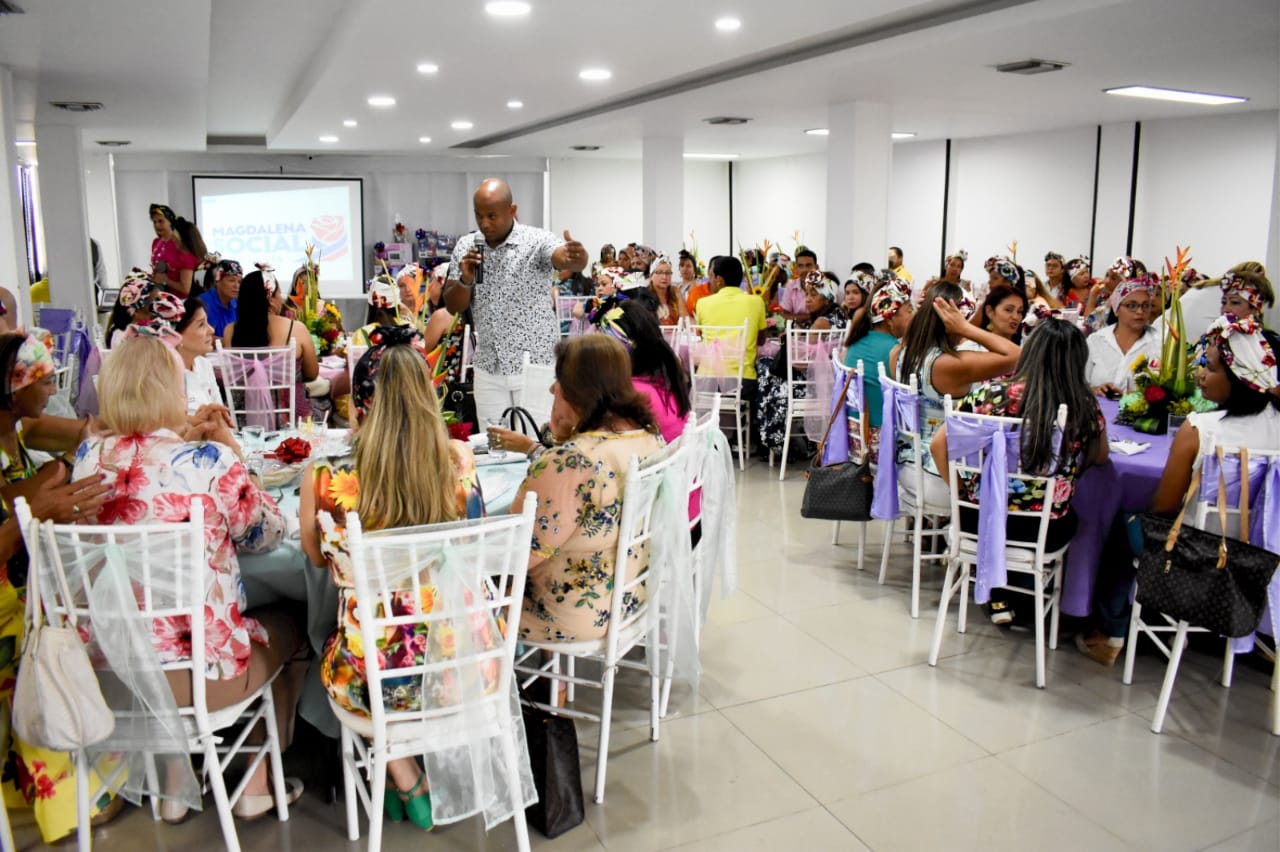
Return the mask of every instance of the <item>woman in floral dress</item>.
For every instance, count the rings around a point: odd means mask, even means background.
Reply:
[[[28,445],[51,451],[73,449],[86,422],[40,416],[54,391],[53,341],[47,332],[35,328],[31,335],[4,334],[0,340],[0,454],[4,499],[0,504],[0,622],[0,790],[7,809],[32,808],[44,842],[51,843],[75,830],[77,821],[73,765],[68,754],[48,751],[20,741],[10,728],[10,714],[24,629],[24,612],[28,562],[17,524],[9,509],[14,498],[24,496],[36,518],[67,524],[88,517],[101,505],[107,491],[96,476],[69,483],[65,464],[56,460],[37,469],[28,454]],[[90,805],[96,822],[119,811],[119,804],[106,795]],[[40,418],[26,421],[31,425],[23,429],[23,418]]]
[[[355,367],[351,400],[358,428],[352,451],[343,457],[318,458],[303,478],[300,508],[301,544],[314,565],[327,567],[339,592],[338,626],[322,653],[321,678],[333,701],[349,712],[367,716],[371,708],[365,676],[365,659],[346,537],[347,513],[357,511],[366,530],[423,525],[483,516],[483,503],[473,457],[466,443],[449,441],[431,379],[431,370],[421,334],[411,326],[384,326],[369,333],[370,346]],[[423,829],[432,828],[430,800],[424,776],[413,757],[389,761],[388,770],[395,789],[387,789],[385,808],[391,820],[402,820],[406,814]],[[425,624],[410,624],[385,639],[376,650],[387,667],[422,663],[432,640]],[[383,701],[396,710],[416,709],[421,703],[420,687],[406,679],[384,681]],[[394,597],[395,615],[407,615],[420,611],[406,592]],[[433,602],[422,600],[420,610],[429,613]]]

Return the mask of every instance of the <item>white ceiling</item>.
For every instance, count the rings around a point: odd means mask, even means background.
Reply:
[[[535,0],[529,17],[505,21],[485,15],[482,0],[426,3],[418,0],[96,0],[18,0],[28,14],[0,17],[0,62],[14,70],[20,139],[32,138],[40,122],[82,125],[87,147],[99,139],[130,139],[130,150],[205,151],[208,137],[244,137],[236,150],[575,156],[571,144],[601,144],[597,157],[638,157],[644,135],[682,135],[686,151],[758,157],[821,152],[827,143],[801,131],[825,124],[828,105],[860,99],[890,103],[895,129],[916,132],[919,139],[991,135],[1097,123],[1276,108],[1280,103],[1280,4],[1273,0],[857,0],[729,0],[691,3],[686,0]],[[1101,88],[1138,83],[1248,96],[1246,105],[1210,108],[1105,96]],[[996,74],[991,65],[1030,57],[1071,62],[1065,71],[1031,77]],[[51,109],[48,100],[101,100],[105,110],[78,118]],[[736,113],[754,119],[744,127],[709,128],[704,117]],[[609,67],[614,77],[606,83],[583,83],[576,73],[588,65]],[[858,45],[794,62],[829,39]],[[720,33],[712,22],[725,13],[743,20],[737,33]],[[397,107],[378,111],[364,102],[372,93],[396,96]],[[497,135],[515,137],[474,150],[452,147]],[[596,114],[533,132],[520,131],[586,112]],[[662,98],[648,96],[678,82],[689,90]],[[430,60],[441,68],[434,76],[419,75],[414,66]],[[697,80],[717,72],[733,78],[698,87]],[[449,129],[455,118],[474,122],[469,132]],[[519,112],[505,108],[512,97],[526,104]],[[337,145],[317,141],[326,132],[339,136]]]

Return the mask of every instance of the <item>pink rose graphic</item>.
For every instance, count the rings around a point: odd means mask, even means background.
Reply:
[[[314,217],[311,222],[311,228],[319,254],[321,262],[327,259],[337,259],[346,255],[350,248],[346,221],[344,216],[335,214],[327,214]]]

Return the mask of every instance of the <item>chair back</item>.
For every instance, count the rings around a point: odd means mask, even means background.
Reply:
[[[848,387],[843,403],[846,427],[848,456],[861,464],[872,450],[870,443],[870,424],[866,410],[865,381],[865,369],[863,359],[858,359],[855,366],[851,368],[845,365],[842,351],[837,347],[831,354],[836,392],[843,387],[851,372],[855,375]],[[829,445],[836,443],[836,432],[838,425],[833,427]]]
[[[530,412],[539,425],[546,423],[550,420],[552,404],[554,397],[550,390],[551,385],[555,382],[554,366],[532,364],[530,353],[526,351],[523,355],[520,389],[516,397],[517,404]]]
[[[688,348],[694,410],[705,412],[718,392],[725,400],[740,400],[744,374],[748,339],[748,322],[745,318],[741,326],[717,326],[692,324],[688,326]]]
[[[574,317],[573,312],[574,308],[578,306],[584,307],[592,297],[557,294],[554,301],[561,337],[578,336],[590,330],[590,321],[586,316]]]
[[[226,403],[237,429],[248,425],[270,430],[295,427],[296,421],[296,399],[297,341],[291,338],[286,347],[224,348],[221,341],[216,342],[216,363],[221,375]]]
[[[691,497],[690,529],[701,521],[701,491],[712,459],[711,440],[713,433],[719,433],[721,398],[720,393],[715,393],[706,412],[700,415],[696,410],[690,412],[681,438],[689,453],[688,466],[690,477],[689,489]]]
[[[1248,480],[1247,529],[1242,529],[1242,497],[1245,491],[1242,473],[1242,447],[1215,447],[1215,452],[1205,455],[1202,464],[1202,476],[1199,494],[1188,515],[1188,523],[1197,528],[1211,532],[1223,532],[1218,506],[1220,480],[1224,481],[1225,497],[1226,535],[1280,553],[1280,451],[1245,449],[1249,474]]]
[[[897,449],[900,441],[912,450],[906,472],[909,491],[917,496],[913,510],[920,515],[925,473],[922,455],[924,449],[921,437],[921,405],[916,376],[910,376],[908,383],[901,383],[888,377],[884,363],[878,363],[878,377],[883,393],[882,429],[878,457],[877,479],[871,517],[882,520],[897,520],[899,510]]]
[[[1007,546],[1032,551],[1037,564],[1043,557],[1059,477],[1055,473],[1041,474],[1023,470],[1020,439],[1023,419],[956,412],[951,396],[944,397],[947,450],[950,467],[949,483],[952,524],[951,553],[953,558],[963,552],[977,555],[977,578],[975,600],[982,604],[990,597],[983,592],[1006,583]],[[1014,517],[1032,517],[1037,523],[1035,538],[1007,539],[1007,520]],[[1008,506],[1008,494],[1027,491],[1046,495],[1036,511],[1013,509]],[[962,509],[975,510],[979,515],[978,531],[966,531],[954,520],[960,518]],[[1068,413],[1066,404],[1061,404],[1056,415],[1056,458],[1059,451]],[[979,495],[979,499],[961,495],[962,482]]]
[[[687,348],[687,341],[689,336],[688,329],[689,320],[685,317],[680,317],[675,325],[660,325],[660,330],[664,339],[671,348],[679,354],[679,348],[682,342]]]
[[[74,366],[67,362],[72,350],[71,342],[74,331],[84,327],[77,310],[64,308],[44,307],[40,309],[36,325],[50,332],[54,341],[53,357],[59,366]]]
[[[470,324],[465,324],[463,334],[462,360],[459,372],[459,381],[464,382],[468,381],[473,371],[473,364],[476,345],[474,329]]]

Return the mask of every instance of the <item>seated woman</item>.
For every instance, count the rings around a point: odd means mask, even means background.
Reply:
[[[843,287],[843,297],[840,307],[841,312],[850,323],[854,323],[859,312],[866,313],[866,307],[869,296],[876,286],[876,279],[873,273],[856,272],[845,281]]]
[[[1144,280],[1151,284],[1145,265],[1140,261],[1127,256],[1117,257],[1103,277],[1095,282],[1081,311],[1083,322],[1083,330],[1087,337],[1108,325],[1116,323],[1117,318],[1116,313],[1110,305],[1110,300],[1116,289],[1126,282],[1133,280]]]
[[[191,649],[157,623],[154,644],[162,662],[178,662],[196,654],[205,661],[206,695],[209,710],[236,705],[273,676],[278,668],[305,650],[303,633],[285,613],[267,607],[248,615],[236,553],[269,551],[283,538],[286,524],[277,505],[247,473],[225,419],[213,415],[194,427],[189,427],[181,361],[176,351],[144,327],[134,327],[136,335],[124,340],[103,365],[99,381],[102,432],[89,436],[77,452],[73,477],[103,475],[111,491],[104,504],[85,520],[97,524],[127,524],[186,520],[190,501],[198,496],[205,504],[205,540],[210,569],[206,578],[206,648]],[[304,663],[290,666],[274,682],[273,691],[282,751],[289,745]],[[243,818],[256,818],[275,808],[264,760],[252,774],[234,812]],[[185,672],[169,672],[169,682],[179,706],[191,705],[192,678]],[[169,822],[186,818],[185,807],[165,800],[160,811]],[[289,801],[301,796],[301,783],[290,779]]]
[[[370,334],[379,327],[409,325],[402,308],[399,303],[397,289],[384,275],[371,281],[367,295],[368,307],[366,317],[366,324],[352,334],[351,345],[359,347],[368,347]]]
[[[1027,267],[1023,269],[1026,286],[1024,291],[1030,305],[1043,307],[1051,310],[1061,308],[1061,304],[1054,294],[1054,288],[1042,280],[1033,269]]]
[[[757,358],[758,400],[755,415],[758,436],[762,445],[771,453],[780,455],[789,449],[783,446],[787,422],[787,341],[784,337],[778,351],[771,359]],[[850,323],[839,307],[836,286],[821,272],[810,272],[805,277],[804,284],[806,320],[791,320],[791,328],[810,328],[814,330],[843,329]],[[793,388],[797,398],[803,398],[807,391],[803,384]],[[793,438],[797,434],[793,426]]]
[[[407,320],[418,317],[422,308],[425,294],[423,292],[425,276],[421,267],[415,263],[410,263],[403,267],[395,276],[395,286],[398,295],[399,313]]]
[[[299,322],[273,313],[269,305],[280,286],[273,273],[257,270],[244,276],[237,303],[237,320],[226,327],[223,337],[223,347],[246,348],[284,347],[293,339],[297,344],[296,391],[298,417],[306,417],[310,411],[303,385],[314,380],[319,374],[319,364],[313,340],[306,327]]]
[[[555,443],[550,448],[534,447],[530,469],[511,505],[520,506],[527,492],[537,493],[539,518],[560,520],[534,526],[520,636],[541,641],[575,641],[601,638],[607,633],[622,497],[631,456],[646,457],[660,446],[657,423],[646,399],[632,384],[630,359],[623,344],[607,334],[591,334],[563,340],[557,345],[550,430]],[[491,445],[505,448],[507,431],[490,428]]]
[[[1224,315],[1216,320],[1198,344],[1196,382],[1203,397],[1219,405],[1218,411],[1190,414],[1175,436],[1150,508],[1154,514],[1174,515],[1179,511],[1195,471],[1217,446],[1280,451],[1280,400],[1272,392],[1276,384],[1276,355],[1256,320]],[[1093,601],[1094,628],[1089,635],[1076,638],[1078,649],[1098,662],[1111,667],[1122,650],[1130,619],[1130,598],[1136,573],[1131,559],[1112,556],[1102,560]],[[1108,540],[1108,555],[1118,549],[1127,557],[1127,537],[1121,524]],[[1228,535],[1237,535],[1239,530],[1228,530]]]
[[[208,356],[213,351],[215,337],[213,327],[208,323],[204,302],[198,297],[192,297],[184,302],[182,315],[174,321],[174,329],[180,338],[175,347],[184,364],[184,384],[189,414],[194,414],[206,405],[222,405],[224,401],[218,385],[213,364]]]
[[[958,410],[977,414],[1022,418],[1020,457],[1024,472],[1061,477],[1052,496],[1032,488],[1010,489],[1008,506],[1010,510],[1032,511],[1050,498],[1052,505],[1046,548],[1053,552],[1068,543],[1076,530],[1076,517],[1069,507],[1077,480],[1088,466],[1104,462],[1108,454],[1105,421],[1084,377],[1088,351],[1083,333],[1064,320],[1050,318],[1039,322],[1028,337],[1013,377],[991,380],[976,388],[958,404]],[[930,442],[931,455],[943,482],[949,481],[945,423]],[[1010,517],[1006,528],[1011,540],[1034,540],[1038,532],[1038,520],[1027,517]],[[1006,600],[993,593],[992,618],[998,624],[1010,623],[1015,617]],[[980,476],[965,476],[959,483],[961,499],[978,502]],[[1059,405],[1067,404],[1068,419],[1062,434],[1061,453],[1054,445],[1054,434]],[[978,531],[978,513],[962,506],[959,524],[967,532]]]
[[[0,651],[4,651],[0,666],[0,762],[14,769],[0,780],[0,795],[8,809],[31,808],[44,843],[53,843],[77,828],[75,777],[71,755],[26,744],[13,732],[9,718],[24,632],[24,606],[29,563],[17,523],[8,508],[19,495],[26,499],[34,517],[67,525],[93,516],[110,491],[97,474],[69,482],[67,464],[54,460],[37,469],[27,452],[28,445],[54,451],[74,450],[88,422],[42,417],[46,404],[55,391],[52,339],[37,328],[30,334],[0,334],[0,469],[3,473],[3,498],[0,502]],[[124,801],[106,795],[90,803],[95,826],[118,814]]]
[[[845,366],[854,368],[861,359],[864,369],[864,394],[869,437],[867,450],[874,456],[878,451],[883,411],[882,391],[878,379],[878,364],[884,364],[889,374],[889,355],[906,332],[914,314],[910,285],[886,270],[877,275],[878,286],[869,301],[868,310],[851,324],[845,340]]]
[[[1025,293],[1006,283],[1001,283],[990,288],[986,298],[980,306],[972,321],[983,329],[1020,345],[1022,337],[1022,325],[1028,309],[1028,299]],[[979,345],[969,339],[959,345],[958,349],[965,350],[983,351]]]
[[[959,305],[967,301],[958,285],[940,282],[925,292],[926,305],[915,314],[904,338],[890,353],[890,374],[905,385],[911,376],[916,377],[921,403],[921,442],[927,446],[944,420],[943,397],[948,394],[957,399],[967,396],[973,384],[1010,373],[1017,365],[1020,349],[1011,341],[973,325]],[[946,505],[950,500],[946,484],[939,476],[931,455],[926,452],[922,463],[926,474],[920,499],[933,506]],[[898,447],[897,459],[900,466],[914,461],[911,446]],[[967,339],[977,343],[987,351],[962,350],[958,345]],[[909,490],[915,486],[908,478],[900,478],[900,486]]]
[[[1150,326],[1149,319],[1152,304],[1156,297],[1146,276],[1123,282],[1113,290],[1109,300],[1110,309],[1117,315],[1117,322],[1088,336],[1089,361],[1087,371],[1087,380],[1095,393],[1115,398],[1133,389],[1132,365],[1139,356],[1159,357],[1163,338]]]
[[[596,275],[596,288],[594,297],[573,306],[572,315],[576,320],[589,316],[608,300],[617,298],[619,294],[619,287],[626,274],[625,270],[619,267],[607,267],[598,271]]]
[[[679,289],[673,284],[673,269],[670,259],[663,254],[656,257],[650,265],[648,273],[649,278],[648,289],[658,302],[657,318],[660,324],[666,326],[676,326],[680,319],[689,317],[689,313]]]
[[[184,309],[184,302],[143,276],[140,270],[134,269],[121,288],[111,315],[107,331],[107,348],[111,349],[121,340],[128,326],[132,324],[144,324],[158,318],[172,323],[182,316]]]
[[[1220,285],[1222,294],[1220,307],[1221,315],[1230,314],[1240,319],[1252,318],[1261,326],[1261,332],[1275,352],[1280,350],[1280,335],[1265,326],[1265,311],[1275,305],[1275,296],[1271,283],[1259,264],[1252,268],[1249,262],[1235,266],[1222,276]]]
[[[389,326],[376,329],[369,335],[372,346],[356,364],[352,396],[356,435],[351,452],[345,456],[318,458],[302,476],[300,514],[302,548],[314,565],[326,567],[339,591],[338,628],[325,646],[320,675],[332,699],[350,712],[368,716],[370,712],[364,657],[345,535],[347,513],[356,511],[368,529],[407,527],[483,516],[483,506],[473,457],[466,443],[449,441],[432,383],[421,334],[410,326]],[[424,775],[413,758],[390,760],[387,769],[396,789],[388,789],[384,805],[391,820],[410,819],[425,830],[432,827],[430,798]],[[399,710],[419,706],[421,697],[417,690],[388,682],[382,699]],[[426,650],[427,641],[425,625],[408,625],[394,643]],[[405,471],[406,459],[418,462],[412,471]],[[413,610],[406,602],[398,601],[407,614]]]
[[[1066,283],[1059,292],[1058,297],[1064,308],[1079,310],[1082,317],[1088,314],[1085,310],[1094,282],[1091,277],[1090,260],[1088,256],[1080,256],[1066,262],[1063,277]]]

